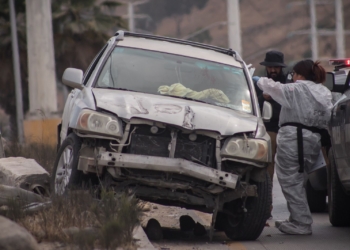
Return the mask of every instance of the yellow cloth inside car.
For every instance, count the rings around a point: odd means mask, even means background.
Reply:
[[[158,92],[163,95],[170,95],[182,97],[186,97],[199,100],[210,98],[218,102],[228,104],[226,103],[231,103],[229,99],[221,90],[212,88],[208,89],[198,92],[184,86],[180,83],[175,83],[169,86],[165,85],[161,86],[158,88]]]

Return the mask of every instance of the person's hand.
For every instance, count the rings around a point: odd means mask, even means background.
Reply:
[[[270,95],[263,93],[263,95],[264,99],[268,101],[272,99]]]

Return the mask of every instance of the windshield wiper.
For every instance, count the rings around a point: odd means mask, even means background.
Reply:
[[[110,89],[117,90],[126,91],[135,92],[139,92],[141,91],[130,90],[132,89],[121,88],[107,87],[100,87],[100,86],[97,88]]]

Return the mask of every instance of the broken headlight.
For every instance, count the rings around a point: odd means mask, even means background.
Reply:
[[[111,136],[121,138],[123,133],[122,130],[122,125],[121,121],[117,118],[113,116],[105,114],[90,110],[83,110],[79,115],[79,117],[77,123],[77,129],[84,131],[91,132],[98,134]]]
[[[260,138],[264,137],[266,133],[266,129],[264,124],[261,119],[260,121],[259,119],[257,126],[256,134],[255,136],[256,138]]]
[[[231,138],[226,140],[221,150],[221,156],[229,158],[240,158],[249,159],[257,161],[268,162],[268,144],[266,141],[257,139],[252,139],[241,137],[243,138],[238,138]]]

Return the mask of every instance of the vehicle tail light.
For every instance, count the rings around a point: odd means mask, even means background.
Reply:
[[[329,60],[329,65],[340,66],[350,66],[350,58],[346,58],[344,59],[333,59]]]

